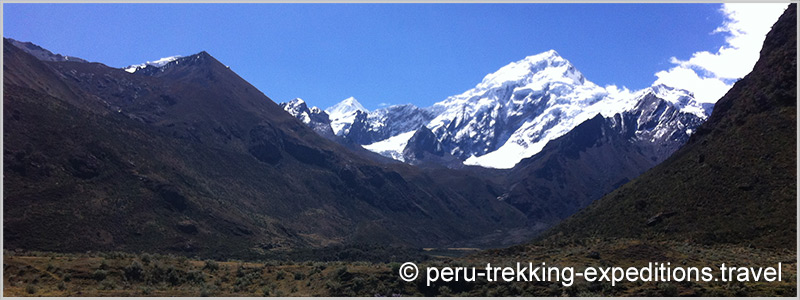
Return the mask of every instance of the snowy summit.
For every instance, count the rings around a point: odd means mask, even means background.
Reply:
[[[123,69],[129,73],[133,73],[148,66],[161,67],[184,56],[169,56],[171,57],[167,57],[154,61],[148,61],[144,63],[136,65],[131,65]]]
[[[340,136],[347,133],[349,127],[353,122],[358,112],[366,113],[370,112],[365,108],[354,97],[350,97],[324,110],[329,115],[331,122],[331,126],[335,134]]]

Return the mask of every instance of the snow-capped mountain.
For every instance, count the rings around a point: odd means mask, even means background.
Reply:
[[[353,96],[346,99],[326,109],[325,109],[331,120],[331,126],[335,134],[339,136],[346,135],[349,131],[350,127],[355,120],[357,113],[360,112],[368,113],[369,111],[365,108]]]
[[[396,105],[361,114],[356,117],[345,137],[357,143],[366,145],[418,129],[423,125],[427,124],[435,115],[428,110],[419,108],[411,104],[405,104],[401,105]]]
[[[411,104],[395,105],[370,111],[365,108],[354,98],[350,97],[324,110],[330,115],[332,128],[336,134],[361,145],[367,145],[416,130],[421,126],[428,123],[435,115],[428,110],[419,108]],[[397,150],[402,151],[402,147]]]
[[[553,49],[509,64],[488,75],[475,87],[460,94],[452,96],[427,108],[421,108],[411,105],[395,106],[369,112],[354,99],[349,98],[328,109],[335,133],[386,156],[401,160],[407,141],[420,126],[425,126],[431,130],[446,151],[468,164],[496,168],[511,168],[521,160],[540,152],[548,142],[565,134],[580,124],[599,114],[606,118],[635,115],[648,121],[647,125],[637,122],[637,137],[656,143],[662,142],[666,134],[680,130],[687,135],[710,114],[711,105],[698,103],[690,92],[660,85],[633,92],[613,86],[601,87],[588,80],[573,65]],[[657,127],[647,127],[655,123]],[[688,115],[696,117],[698,122]]]
[[[432,109],[440,113],[428,125],[450,151],[468,164],[505,168],[510,168],[520,160],[536,153],[550,140],[562,135],[577,125],[604,110],[613,110],[611,103],[593,106],[610,95],[606,90],[589,81],[570,63],[551,50],[510,64],[487,76],[474,88],[435,104]],[[626,104],[614,102],[615,107]]]
[[[179,69],[183,66],[190,66],[207,63],[208,60],[211,56],[205,51],[198,52],[200,53],[187,56],[175,56],[167,57],[154,61],[149,61],[141,64],[129,66],[121,69],[127,72],[134,74],[139,74],[147,76],[160,76],[159,74],[169,73],[169,70],[175,68]],[[228,69],[231,67],[224,66]]]
[[[130,66],[123,68],[126,72],[133,73],[137,71],[145,68],[151,66],[158,68],[162,67],[167,64],[171,62],[175,61],[184,56],[171,56],[152,61],[148,61],[144,63]]]
[[[295,98],[287,102],[279,103],[279,106],[292,115],[310,127],[316,132],[324,137],[331,138],[335,136],[331,126],[331,122],[328,114],[317,107],[308,107],[305,101],[299,98]]]
[[[610,118],[612,126],[618,130],[630,141],[636,143],[641,147],[649,147],[652,151],[656,162],[660,162],[665,159],[686,142],[696,128],[706,120],[712,109],[710,104],[698,104],[689,92],[659,85],[641,90],[635,94],[635,106]]]
[[[517,163],[509,174],[510,191],[504,196],[505,202],[514,206],[540,222],[556,222],[576,212],[580,209],[665,160],[688,141],[694,128],[698,127],[705,119],[695,105],[684,105],[694,100],[684,91],[657,86],[634,93],[635,105],[628,110],[606,117],[599,113],[578,125],[565,134],[548,142],[540,152]],[[555,216],[551,221],[546,219]]]

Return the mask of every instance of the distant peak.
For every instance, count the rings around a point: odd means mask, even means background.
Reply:
[[[647,88],[643,90],[645,94],[651,93],[662,98],[664,98],[665,95],[672,94],[691,97],[693,98],[695,96],[690,91],[676,88],[662,84],[658,84]]]
[[[307,107],[306,102],[300,98],[296,98],[284,103],[280,103],[281,106],[288,107]]]
[[[650,89],[651,90],[655,92],[668,91],[676,90],[675,89],[675,88],[668,86],[664,84],[656,84],[658,85],[651,86]]]
[[[542,61],[563,61],[564,59],[559,54],[556,50],[551,49],[547,51],[532,55],[525,57],[524,59],[517,62],[518,63],[526,62],[530,63],[534,63]]]
[[[542,58],[546,57],[553,58],[561,58],[560,54],[555,50],[554,49],[550,49],[550,50],[534,55],[528,57],[538,57]]]
[[[162,68],[168,65],[175,64],[195,63],[202,62],[207,62],[209,58],[213,58],[207,51],[202,51],[197,53],[185,56],[179,55],[164,57],[157,60],[151,61],[147,61],[143,63],[139,64],[131,65],[122,69],[128,72],[132,73],[148,68]]]
[[[202,61],[206,60],[211,59],[214,57],[205,51],[201,51],[201,52],[185,57],[185,59],[193,59],[197,61]]]
[[[549,50],[541,53],[525,57],[524,59],[510,63],[493,73],[486,75],[483,80],[478,86],[479,89],[488,89],[501,87],[512,84],[535,81],[563,81],[563,79],[570,80],[579,85],[584,83],[585,79],[581,73],[568,61],[562,57],[554,50]]]
[[[159,68],[169,63],[178,60],[184,56],[175,55],[177,56],[172,56],[166,57],[153,61],[148,61],[144,63],[135,65],[131,65],[123,69],[129,73],[133,73],[137,71],[145,68],[151,66]]]
[[[649,95],[670,103],[682,112],[690,113],[702,118],[706,118],[711,112],[712,106],[702,104],[696,101],[692,92],[682,89],[676,88],[662,84],[658,84],[644,89],[640,92],[639,97],[640,99],[644,99]]]
[[[361,106],[362,106],[359,101],[355,98],[351,96],[341,101],[341,103],[345,103],[350,105]]]
[[[338,115],[352,113],[356,111],[369,112],[355,97],[349,97],[326,109],[329,114],[333,114]]]

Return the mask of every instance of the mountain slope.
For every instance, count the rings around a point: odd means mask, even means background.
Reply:
[[[424,126],[419,127],[408,141],[402,152],[403,157],[403,161],[413,165],[420,165],[443,166],[452,169],[461,168],[463,165],[460,160],[450,154],[437,139],[431,130]]]
[[[636,238],[661,240],[668,239],[704,244],[740,244],[755,247],[796,249],[796,179],[797,86],[796,35],[796,4],[791,4],[766,37],[759,59],[751,73],[737,82],[727,94],[719,100],[709,120],[699,127],[688,143],[667,160],[634,180],[599,200],[555,227],[544,239],[556,241],[597,237]]]
[[[463,186],[436,184],[445,180],[405,165],[378,165],[315,133],[225,66],[204,52],[176,59],[160,67],[148,66],[132,73],[98,64],[40,61],[5,41],[4,46],[4,215],[4,244],[9,248],[75,252],[91,250],[182,252],[205,256],[251,256],[275,250],[357,243],[426,246],[445,245],[525,223],[523,214],[496,199],[496,185],[488,181],[478,185],[468,197],[459,191]],[[456,174],[453,182],[483,181],[468,174]]]
[[[22,42],[12,39],[8,39],[13,45],[22,50],[32,55],[40,60],[47,61],[65,61],[82,62],[86,63],[88,61],[76,57],[66,56],[59,54],[54,54],[48,50],[41,47],[30,42]]]
[[[551,141],[537,154],[520,162],[510,172],[508,177],[509,191],[504,200],[527,214],[532,220],[545,226],[554,224],[570,215],[664,160],[690,138],[691,129],[701,124],[703,120],[694,114],[681,111],[679,105],[664,98],[670,95],[658,90],[666,87],[658,87],[643,90],[636,98],[638,103],[632,108],[607,119],[599,114],[577,126],[564,135]]]

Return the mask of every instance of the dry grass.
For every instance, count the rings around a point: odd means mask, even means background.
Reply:
[[[387,296],[398,295],[421,296],[661,296],[796,296],[796,254],[786,250],[755,249],[739,246],[706,246],[674,242],[648,242],[631,239],[610,240],[592,239],[559,246],[536,244],[500,250],[492,250],[461,258],[440,258],[420,263],[421,276],[413,283],[405,283],[396,275],[398,263],[346,262],[281,262],[203,261],[168,255],[102,254],[5,253],[4,261],[4,296],[305,296]],[[569,266],[581,271],[588,266],[644,267],[650,262],[670,262],[674,265],[716,268],[721,264],[751,267],[770,267],[782,263],[782,282],[752,282],[748,283],[696,282],[624,282],[612,287],[610,283],[590,283],[578,280],[569,288],[553,282],[489,283],[485,282],[467,283],[435,283],[431,288],[425,285],[424,271],[426,266],[484,266],[489,262],[497,266],[511,266],[519,262],[545,263],[549,266]],[[132,271],[138,263],[142,272]]]

